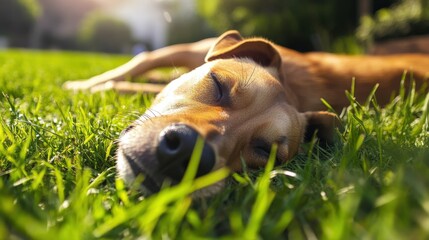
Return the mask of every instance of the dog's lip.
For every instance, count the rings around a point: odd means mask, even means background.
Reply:
[[[159,184],[157,182],[138,162],[134,160],[134,158],[130,156],[123,151],[122,150],[122,154],[124,158],[128,163],[129,164],[134,175],[135,176],[139,176],[137,175],[142,174],[144,175],[144,179],[142,183],[142,186],[146,189],[153,193],[159,192],[161,188]]]

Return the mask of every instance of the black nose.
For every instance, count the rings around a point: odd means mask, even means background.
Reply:
[[[184,124],[175,124],[169,126],[162,130],[159,136],[159,144],[157,147],[157,158],[159,162],[159,171],[169,177],[175,180],[181,180],[184,175],[194,148],[194,146],[199,135],[196,130]],[[205,141],[197,172],[197,177],[207,174],[213,167],[215,163],[215,154],[213,149]]]

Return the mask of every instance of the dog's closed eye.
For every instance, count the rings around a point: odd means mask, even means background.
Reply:
[[[254,152],[255,153],[266,161],[269,159],[271,151],[272,145],[272,144],[265,140],[260,138],[252,141],[251,144],[252,149]],[[279,160],[277,155],[275,160],[276,164],[277,165],[278,165],[280,161]]]
[[[222,101],[224,93],[224,90],[222,84],[219,80],[216,74],[212,72],[210,73],[210,77],[214,83],[216,87],[216,96],[215,98],[217,103],[220,103]]]
[[[260,138],[258,138],[253,140],[252,140],[250,144],[251,147],[253,152],[262,158],[263,158],[266,162],[270,156],[270,155],[272,148],[272,143]],[[277,152],[275,158],[275,165],[280,165],[282,156]],[[284,142],[278,142],[278,144],[282,144]]]
[[[269,143],[262,139],[256,139],[251,142],[251,146],[254,152],[258,155],[264,158],[268,158],[270,154],[271,149],[271,145]]]

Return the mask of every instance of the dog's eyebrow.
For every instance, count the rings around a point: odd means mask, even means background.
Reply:
[[[252,77],[254,76],[257,66],[256,68],[256,64],[253,68],[253,69],[250,75],[247,75],[245,81],[243,78],[240,82],[239,80],[239,84],[238,89],[240,90],[245,89],[250,85],[257,79]]]
[[[237,92],[241,92],[247,89],[248,89],[249,85],[247,81],[240,80],[235,87],[235,88]]]
[[[230,89],[239,92],[244,91],[252,82],[256,80],[253,76],[255,74],[256,70],[256,66],[255,66],[250,74],[246,74],[243,69],[241,72],[237,71],[232,71],[231,69],[225,68],[217,68],[217,66],[213,67],[210,72],[215,72],[217,76],[221,79],[225,79],[230,80],[225,82],[232,82],[236,83],[234,85],[230,84],[227,85],[232,85]],[[240,63],[243,64],[243,62]]]

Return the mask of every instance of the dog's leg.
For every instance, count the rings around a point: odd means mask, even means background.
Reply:
[[[142,74],[150,70],[161,67],[184,67],[192,69],[201,65],[204,63],[204,58],[215,39],[206,39],[194,43],[173,45],[150,52],[140,54],[136,56],[128,62],[114,69],[93,77],[87,80],[79,81],[66,81],[63,86],[65,89],[76,90],[85,90],[98,91],[104,89],[110,89],[114,86],[121,86],[112,83],[126,80],[128,78],[132,78]],[[101,86],[107,84],[107,86]],[[114,90],[117,87],[113,87]]]
[[[94,92],[110,90],[114,90],[120,93],[158,93],[167,85],[163,84],[143,83],[136,83],[124,81],[109,81],[102,84],[99,84],[94,86],[90,88],[91,92]]]

